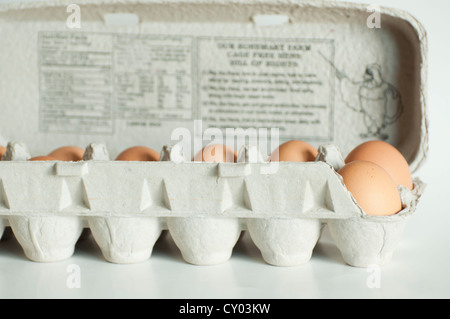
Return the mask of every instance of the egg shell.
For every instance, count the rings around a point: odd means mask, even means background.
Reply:
[[[29,161],[58,161],[54,158],[49,156],[39,156],[31,158],[30,157]]]
[[[394,215],[401,211],[402,207],[401,197],[396,185],[388,173],[381,167],[374,163],[366,161],[355,161],[347,164],[337,172],[342,176],[344,183],[348,190],[353,196],[358,204],[367,215],[380,216],[385,216]]]
[[[160,153],[150,148],[143,146],[135,146],[137,147],[132,147],[122,152],[116,159],[118,161],[159,161],[160,159]]]
[[[349,153],[345,160],[346,164],[354,161],[361,160],[369,161],[375,163],[385,169],[390,174],[396,185],[402,185],[411,190],[413,189],[413,181],[408,163],[404,157],[397,148],[386,142],[382,141],[370,141],[359,145]]]
[[[294,141],[289,141],[279,146],[271,155],[270,160],[274,162],[280,161],[281,162],[304,162],[315,161],[318,154],[318,150],[310,144],[306,142],[297,140],[292,140]]]
[[[194,156],[194,161],[211,162],[237,162],[237,151],[225,145],[219,144],[212,144],[205,147],[199,152]]]
[[[53,158],[59,161],[71,161],[75,162],[77,161],[81,161],[85,152],[86,151],[82,148],[74,146],[65,146],[67,147],[62,147],[55,150],[51,152],[48,156]]]
[[[7,149],[6,147],[2,146],[0,146],[0,161],[5,153],[6,153]]]

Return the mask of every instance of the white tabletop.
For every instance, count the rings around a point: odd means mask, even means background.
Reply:
[[[450,116],[450,96],[449,81],[445,76],[449,75],[448,13],[450,9],[450,2],[446,0],[377,0],[376,4],[400,8],[410,12],[424,24],[429,36],[429,68],[430,149],[429,160],[417,174],[428,186],[413,218],[408,222],[405,233],[392,262],[379,270],[354,268],[345,264],[339,252],[330,239],[326,230],[308,264],[296,267],[273,267],[263,261],[259,252],[247,235],[239,241],[229,262],[215,266],[193,266],[184,262],[178,249],[167,235],[156,244],[151,260],[132,265],[117,265],[106,262],[92,237],[88,236],[78,242],[74,256],[68,260],[49,264],[35,263],[26,259],[14,236],[7,232],[0,242],[0,298],[446,298],[450,297],[450,231],[450,210],[444,203],[449,198],[448,185],[450,174],[448,139],[450,135],[448,120]],[[18,0],[0,0],[1,4]],[[373,5],[374,1],[357,1]],[[73,281],[75,274],[79,280]]]

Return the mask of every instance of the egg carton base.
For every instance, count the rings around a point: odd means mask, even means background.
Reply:
[[[248,232],[251,239],[260,252],[263,259],[267,264],[277,266],[298,266],[308,263],[326,225],[334,242],[348,265],[358,267],[382,266],[390,261],[397,245],[400,241],[405,225],[414,211],[406,209],[397,215],[384,218],[367,216],[363,217],[343,219],[285,218],[237,218],[215,217],[154,217],[144,216],[140,217],[92,216],[5,216],[0,219],[0,230],[1,234],[9,226],[28,259],[39,262],[53,262],[70,258],[73,254],[76,243],[88,233],[92,234],[106,261],[118,264],[130,264],[143,262],[150,259],[156,242],[169,234],[186,262],[195,265],[217,265],[230,260],[234,248],[244,231]]]

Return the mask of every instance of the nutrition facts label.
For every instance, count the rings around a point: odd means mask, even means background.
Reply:
[[[135,118],[166,119],[188,120],[192,118],[192,56],[192,42],[190,38],[184,37],[161,37],[118,35],[114,37],[114,55],[113,59],[116,97],[117,116],[122,119]]]
[[[39,32],[40,113],[40,131],[45,132],[55,132],[85,134],[119,134],[125,129],[164,126],[166,122],[183,123],[201,119],[204,127],[225,128],[278,128],[281,138],[300,138],[318,141],[328,141],[333,139],[334,118],[334,40],[310,39],[285,39],[208,37],[66,32]]]
[[[39,37],[40,96],[40,130],[46,132],[65,132],[113,134],[117,119],[128,121],[129,125],[138,125],[144,120],[191,120],[193,115],[192,98],[192,40],[188,37],[166,36],[103,34],[99,33],[40,32]]]
[[[107,36],[88,34],[64,33],[41,33],[39,39],[40,89],[40,131],[63,132],[111,133],[113,129],[113,99],[112,94],[113,90],[112,63],[112,43]]]

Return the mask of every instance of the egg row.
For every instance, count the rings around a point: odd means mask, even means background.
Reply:
[[[412,191],[413,187],[412,178],[407,161],[397,149],[388,143],[376,140],[363,143],[352,150],[345,159],[345,166],[337,171],[342,177],[345,185],[363,211],[368,215],[381,216],[395,215],[402,210],[402,204],[398,187],[402,186]],[[317,158],[318,150],[310,144],[303,141],[293,140],[280,145],[270,156],[268,161],[291,162],[312,162]],[[193,161],[214,162],[237,162],[237,151],[225,145],[213,144],[205,147],[193,157]],[[31,161],[82,161],[85,152],[83,148],[72,146],[57,149],[46,156],[40,156],[29,159]],[[142,146],[136,146],[123,151],[115,160],[120,161],[160,161],[160,153],[150,148]],[[0,151],[4,153],[7,150],[3,147]]]
[[[116,263],[132,263],[142,261],[150,257],[153,247],[163,230],[167,229],[187,262],[198,265],[217,264],[225,261],[229,258],[242,230],[248,230],[253,241],[260,250],[265,261],[274,265],[284,266],[301,264],[308,261],[325,225],[328,225],[331,234],[347,263],[360,266],[385,263],[390,259],[395,245],[401,235],[404,222],[400,213],[398,221],[384,220],[345,219],[325,220],[318,218],[253,218],[151,217],[137,217],[131,218],[108,216],[95,216],[83,218],[76,216],[10,216],[0,221],[0,226],[7,221],[30,260],[43,261],[50,261],[68,258],[73,254],[74,248],[84,226],[89,228],[107,260]],[[403,167],[409,168],[405,160],[397,150],[385,142],[373,141],[358,146],[348,155],[342,168],[336,169],[341,176],[343,181],[358,203],[368,215],[394,215],[403,208],[397,186],[403,184],[394,181],[394,174],[400,171],[391,167],[397,162],[403,163]],[[291,141],[283,144],[271,154],[268,161],[308,162],[317,160],[319,151],[304,141]],[[223,145],[210,145],[194,156],[193,161],[218,162],[237,162],[237,151]],[[120,161],[160,161],[160,153],[145,147],[133,147],[121,153],[116,159]],[[79,161],[83,159],[85,151],[81,148],[65,147],[52,152],[46,157],[39,157],[31,160]],[[373,149],[374,145],[383,148],[368,155],[364,153],[364,149]],[[378,155],[391,159],[386,163],[376,164]]]

